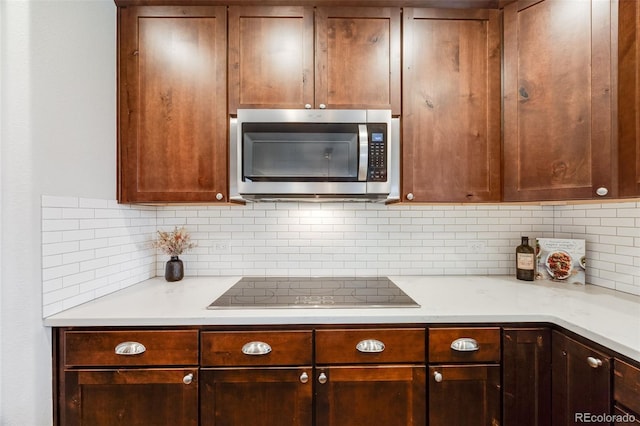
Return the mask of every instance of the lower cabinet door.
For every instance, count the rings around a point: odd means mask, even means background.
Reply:
[[[502,426],[551,426],[551,332],[549,328],[505,328],[503,334],[502,351],[503,355],[502,364],[503,383],[502,387],[503,401],[503,411]]]
[[[116,425],[139,426],[173,426],[178,424],[186,426],[198,426],[198,368],[173,368],[171,369],[120,369],[98,370],[67,370],[64,374],[64,383],[66,405],[61,411],[60,424],[66,426],[107,426]]]
[[[268,368],[214,368],[201,370],[201,398],[200,402],[201,426],[312,426],[312,367],[270,367]]]
[[[352,426],[373,425],[396,426],[426,426],[425,377],[426,367],[409,365],[376,365],[374,366],[335,366],[319,368],[315,372],[316,400],[316,426]]]
[[[429,367],[429,426],[497,426],[501,424],[500,419],[500,366],[496,365],[437,365]]]
[[[611,403],[612,399],[611,384],[611,370],[612,360],[609,356],[570,338],[555,330],[552,334],[552,422],[553,426],[565,426],[586,423],[593,425],[610,425],[610,421],[606,420],[606,416],[611,414]]]

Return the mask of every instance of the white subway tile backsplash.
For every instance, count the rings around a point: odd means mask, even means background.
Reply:
[[[116,201],[67,197],[58,197],[42,196],[42,241],[43,315],[49,315],[155,276],[156,263],[155,250],[148,246],[157,228],[156,207],[145,207],[119,206]]]
[[[44,313],[48,315],[157,275],[162,275],[167,256],[155,251],[149,244],[158,229],[170,230],[175,226],[186,226],[199,246],[182,257],[187,275],[429,275],[475,274],[486,275],[513,275],[514,251],[524,233],[530,237],[582,238],[587,241],[588,283],[640,295],[640,206],[637,202],[607,204],[560,206],[514,205],[390,205],[347,203],[256,203],[243,206],[122,206],[111,200],[42,196],[42,233]],[[482,242],[479,248],[468,241]]]

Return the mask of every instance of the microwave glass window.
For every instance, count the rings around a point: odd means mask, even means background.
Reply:
[[[243,147],[244,151],[243,176],[245,180],[256,181],[289,181],[293,180],[344,181],[358,181],[358,143],[357,126],[340,125],[318,129],[316,124],[294,131],[269,131],[268,126],[243,132]],[[254,127],[260,123],[251,123]]]

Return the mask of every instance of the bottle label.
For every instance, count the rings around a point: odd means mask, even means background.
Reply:
[[[517,268],[520,269],[529,270],[533,270],[534,268],[534,254],[530,253],[517,253]]]

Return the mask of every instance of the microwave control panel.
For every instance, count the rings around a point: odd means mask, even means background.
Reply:
[[[387,182],[387,139],[386,124],[368,124],[369,138],[368,169],[368,174],[367,181],[372,182]]]

